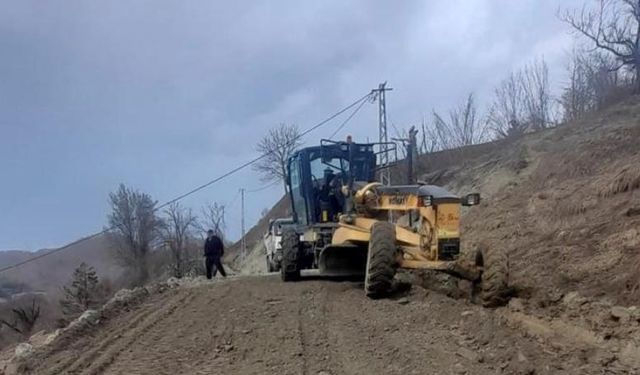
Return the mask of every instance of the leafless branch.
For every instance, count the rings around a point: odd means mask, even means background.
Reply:
[[[108,217],[110,227],[112,227],[111,238],[115,244],[117,259],[126,267],[131,269],[136,273],[136,284],[142,284],[147,281],[149,275],[147,260],[152,245],[159,237],[159,230],[161,226],[161,220],[157,217],[155,208],[156,204],[149,195],[135,190],[130,189],[121,184],[116,192],[110,194],[111,212]]]
[[[191,209],[182,208],[178,201],[169,205],[164,211],[165,218],[162,229],[162,236],[172,255],[172,263],[171,265],[173,276],[180,278],[184,276],[186,272],[187,249],[192,238],[192,230],[197,226],[197,217],[193,214]]]
[[[262,176],[261,180],[265,183],[280,180],[283,182],[284,188],[286,194],[286,180],[287,162],[289,158],[302,144],[299,129],[297,125],[289,125],[281,123],[278,127],[271,129],[267,135],[259,141],[256,147],[257,151],[267,156],[260,160],[253,166],[254,170],[260,172]]]
[[[560,19],[567,23],[578,34],[583,36],[599,50],[609,53],[617,60],[619,66],[626,66],[634,75],[636,83],[636,92],[640,91],[640,51],[640,0],[599,0],[596,8],[590,9],[585,6],[579,11],[570,12],[566,10],[559,14]]]

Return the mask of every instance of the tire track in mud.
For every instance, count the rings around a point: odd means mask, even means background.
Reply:
[[[152,314],[145,320],[143,325],[126,333],[127,336],[123,343],[113,346],[93,362],[87,370],[87,374],[92,375],[102,374],[115,360],[123,351],[132,346],[135,342],[169,316],[175,313],[177,309],[189,303],[194,297],[193,293],[189,292],[188,294],[167,307],[163,308],[157,312]],[[123,341],[121,338],[119,341]]]
[[[212,325],[207,324],[210,319],[209,314],[219,307],[215,304],[223,301],[230,292],[230,288],[221,283],[215,286],[211,285],[190,289],[190,298],[184,303],[178,305],[179,313],[166,314],[143,335],[139,335],[138,339],[125,349],[115,362],[104,369],[103,373],[112,374],[132,373],[139,374],[153,374],[176,373],[181,367],[190,371],[178,373],[201,373],[202,369],[210,367],[212,358],[208,354],[214,349],[220,348],[233,340],[234,324]],[[215,367],[211,367],[206,373],[211,373]]]
[[[58,367],[50,369],[46,373],[51,375],[64,373],[69,374],[101,374],[117,358],[120,353],[135,343],[139,338],[165,318],[172,314],[179,308],[193,299],[193,293],[189,292],[182,295],[176,300],[159,309],[153,304],[149,304],[135,312],[134,316],[126,326],[119,327],[96,345],[93,345],[94,348],[79,356],[74,358]]]
[[[394,374],[442,373],[452,369],[460,359],[455,353],[459,345],[454,341],[455,335],[449,328],[435,323],[434,319],[429,316],[429,310],[420,308],[411,302],[401,304],[391,299],[372,300],[365,297],[360,285],[346,284],[335,287],[327,310],[328,332],[328,341],[336,346],[336,362],[340,363],[346,374],[371,374],[375,373]],[[481,373],[468,369],[471,374]]]
[[[309,371],[308,368],[307,357],[309,353],[307,339],[307,334],[305,331],[305,324],[304,320],[305,308],[307,301],[309,298],[309,292],[305,291],[301,297],[298,303],[298,309],[296,319],[297,325],[296,330],[300,347],[300,352],[296,354],[300,355],[301,363],[301,371],[303,375],[308,375]]]
[[[64,371],[69,371],[69,368],[78,363],[83,358],[92,358],[98,355],[100,351],[117,341],[122,333],[129,329],[134,328],[144,320],[148,312],[154,308],[150,303],[146,303],[139,307],[138,310],[132,318],[130,324],[124,327],[122,327],[117,331],[106,339],[97,344],[97,347],[91,349],[79,357],[70,354],[68,349],[58,349],[55,351],[55,355],[61,355],[66,354],[68,355],[68,359],[59,363],[60,364],[50,369],[48,373],[53,374],[58,374]]]
[[[330,341],[328,329],[330,325],[328,321],[328,309],[330,305],[329,292],[326,287],[317,285],[311,290],[305,290],[302,297],[299,301],[298,318],[298,330],[300,337],[302,355],[302,373],[306,375],[322,373],[337,374],[345,373],[345,370],[341,363],[335,361],[335,357],[333,343]]]

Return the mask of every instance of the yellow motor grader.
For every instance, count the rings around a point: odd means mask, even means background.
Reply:
[[[414,185],[384,186],[374,181],[377,174],[375,144],[358,144],[349,139],[345,142],[322,140],[320,146],[304,148],[293,155],[288,162],[288,185],[295,225],[288,228],[282,235],[282,251],[281,276],[284,282],[298,280],[302,269],[318,268],[321,273],[331,275],[364,274],[366,296],[377,298],[389,293],[397,268],[437,270],[471,281],[484,306],[496,306],[505,302],[508,276],[508,262],[505,253],[496,249],[477,248],[474,260],[464,260],[460,255],[460,207],[477,205],[481,199],[477,193],[459,197],[438,186],[419,184]]]

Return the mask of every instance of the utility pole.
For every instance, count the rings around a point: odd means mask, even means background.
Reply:
[[[406,183],[410,185],[415,184],[415,163],[417,160],[417,134],[418,132],[413,125],[409,130],[408,134],[408,138],[393,138],[391,139],[397,142],[401,142],[405,148],[405,152],[406,156],[405,160],[407,169],[406,172]]]
[[[381,168],[380,181],[383,185],[390,185],[389,152],[388,137],[387,126],[386,103],[386,97],[385,92],[393,89],[386,87],[386,82],[383,83],[379,84],[378,88],[371,91],[375,94],[374,98],[378,100],[379,139],[381,146],[381,151],[379,159],[379,167]]]
[[[241,195],[241,247],[241,254],[243,259],[245,258],[246,254],[246,250],[245,229],[245,189],[241,187],[240,191]]]
[[[418,132],[415,128],[415,126],[412,126],[409,131],[409,138],[407,148],[407,156],[408,160],[407,164],[407,176],[408,184],[413,185],[415,182],[415,164],[417,160],[417,134]]]
[[[218,231],[220,233],[220,237],[223,239],[223,244],[224,242],[224,238],[223,229],[225,226],[225,207],[226,206],[222,205],[222,215],[221,224],[217,226],[220,228]]]

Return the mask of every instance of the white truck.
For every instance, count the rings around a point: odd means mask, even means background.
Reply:
[[[268,272],[275,272],[279,271],[282,258],[281,237],[282,239],[283,228],[294,223],[292,218],[280,218],[270,221],[268,229],[264,236],[264,242],[266,253],[266,263]]]

